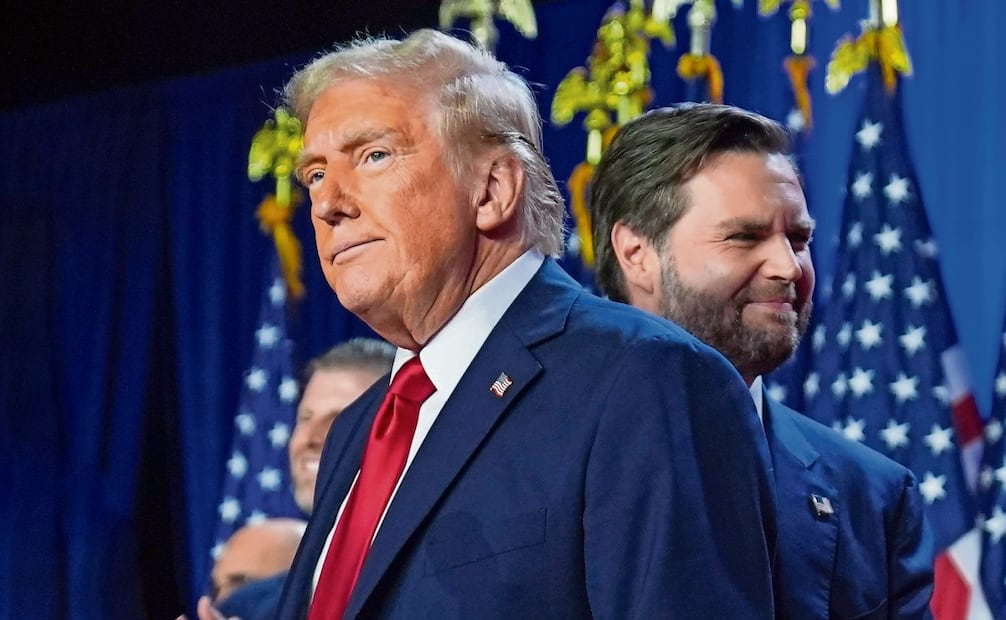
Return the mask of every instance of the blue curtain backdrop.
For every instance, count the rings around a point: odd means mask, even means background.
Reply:
[[[313,51],[300,56],[188,78],[80,97],[0,115],[0,395],[0,618],[171,618],[194,601],[206,583],[219,491],[244,368],[250,356],[263,271],[272,243],[260,233],[252,213],[270,186],[245,180],[249,139],[269,115],[275,91]],[[997,109],[1006,98],[1002,57],[1006,59],[1006,5],[998,0],[902,1],[901,16],[916,75],[902,83],[908,139],[941,255],[946,290],[972,372],[979,407],[987,413],[1006,299],[1006,210],[998,193],[1006,157],[1006,123]],[[847,0],[837,13],[816,2],[810,42],[819,67],[810,75],[816,125],[800,154],[811,210],[819,222],[816,257],[821,286],[828,280],[856,112],[862,100],[861,78],[836,98],[823,93],[824,64],[842,33],[857,33],[867,2]],[[721,1],[712,45],[724,68],[726,101],[784,119],[792,105],[781,63],[789,48],[786,12],[764,21],[751,0],[739,11]],[[498,54],[535,84],[546,119],[554,87],[570,68],[584,64],[607,1],[569,0],[536,5],[540,37],[528,42],[504,24]],[[305,248],[306,298],[297,310],[293,332],[301,360],[368,329],[340,307],[319,273],[305,206],[300,208],[294,225]],[[578,119],[566,127],[545,126],[545,149],[559,179],[564,181],[584,155],[585,135]],[[657,106],[674,103],[687,91],[673,70],[688,36],[679,15],[677,50],[654,45],[651,61]]]

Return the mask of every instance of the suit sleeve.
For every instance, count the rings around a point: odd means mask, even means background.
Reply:
[[[587,467],[584,526],[588,595],[593,615],[599,618],[770,618],[773,614],[770,550],[774,548],[774,505],[767,444],[747,388],[729,363],[712,350],[696,345],[651,339],[631,345],[611,367],[606,392],[599,394],[603,411]]]
[[[893,535],[889,538],[891,547],[888,551],[890,618],[906,619],[931,618],[929,605],[933,590],[935,548],[933,535],[925,519],[922,501],[915,478],[909,471],[905,476],[897,511],[892,524]]]

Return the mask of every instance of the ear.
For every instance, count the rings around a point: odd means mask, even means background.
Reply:
[[[484,183],[479,184],[480,192],[476,197],[476,225],[479,230],[486,233],[496,230],[510,222],[516,222],[518,207],[525,180],[524,169],[511,153],[501,152],[488,161],[488,166],[482,169]]]
[[[654,313],[659,310],[659,295],[661,280],[661,261],[656,248],[644,237],[633,230],[623,222],[616,222],[611,231],[611,241],[613,252],[625,280],[630,303]]]

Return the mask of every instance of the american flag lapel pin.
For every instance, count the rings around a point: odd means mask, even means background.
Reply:
[[[815,494],[810,494],[810,500],[813,508],[818,518],[826,518],[831,516],[834,514],[834,510],[830,501],[829,498]]]
[[[497,398],[502,398],[506,390],[512,385],[513,381],[505,372],[501,372],[499,375],[491,385],[489,389]]]

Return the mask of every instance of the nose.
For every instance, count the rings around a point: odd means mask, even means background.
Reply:
[[[345,218],[356,218],[359,214],[358,202],[343,187],[335,178],[335,175],[329,172],[320,182],[318,187],[311,191],[311,212],[313,217],[332,226],[336,225],[339,221]]]
[[[308,431],[309,435],[309,444],[313,447],[322,448],[326,441],[328,433],[335,419],[342,410],[330,412],[325,415],[318,415],[313,417]]]
[[[289,448],[291,452],[295,452],[305,449],[312,449],[319,448],[324,444],[325,434],[319,432],[319,427],[324,426],[318,423],[317,417],[298,420],[295,426],[289,442]]]
[[[801,263],[788,238],[784,235],[777,235],[767,244],[765,257],[762,266],[762,271],[766,278],[794,282],[800,280],[803,275],[803,269]]]
[[[297,433],[299,436],[299,442],[305,447],[315,448],[323,441],[323,437],[319,438],[318,428],[319,426],[317,416],[298,422],[297,427]]]

